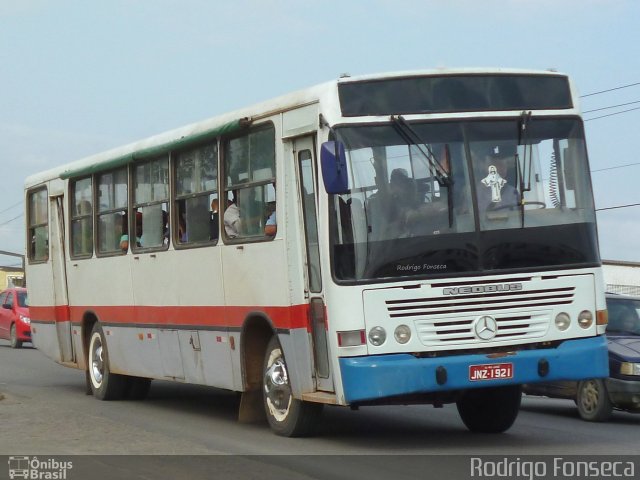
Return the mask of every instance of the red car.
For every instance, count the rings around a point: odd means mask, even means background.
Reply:
[[[27,288],[9,288],[0,293],[0,338],[9,339],[11,343],[11,348],[21,348],[24,342],[31,342],[30,316],[29,314]]]

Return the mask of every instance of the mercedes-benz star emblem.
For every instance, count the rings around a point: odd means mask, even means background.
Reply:
[[[484,340],[489,340],[495,337],[498,329],[498,326],[496,321],[493,317],[489,316],[483,316],[478,318],[475,322],[474,327],[475,334],[479,339]]]

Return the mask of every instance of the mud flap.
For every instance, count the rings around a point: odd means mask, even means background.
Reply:
[[[265,423],[267,422],[262,392],[259,388],[251,391],[245,391],[241,393],[241,397],[238,417],[238,421],[242,423]]]

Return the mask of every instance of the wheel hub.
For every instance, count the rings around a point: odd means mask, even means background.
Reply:
[[[584,385],[583,389],[582,404],[585,410],[590,412],[594,411],[597,407],[598,402],[599,398],[599,392],[596,386],[593,381],[589,381]]]
[[[96,383],[101,384],[103,377],[104,366],[103,359],[103,351],[102,346],[100,343],[94,350],[92,358],[92,375]]]
[[[287,369],[282,357],[279,357],[271,364],[265,373],[264,386],[267,401],[278,413],[283,414],[287,412],[290,402],[291,394],[291,390],[289,385]]]

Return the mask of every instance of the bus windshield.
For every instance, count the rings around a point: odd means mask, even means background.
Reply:
[[[336,127],[336,138],[345,145],[350,182],[348,193],[331,196],[330,206],[332,221],[331,235],[333,272],[337,280],[356,281],[388,278],[505,271],[512,269],[541,269],[551,266],[576,266],[598,262],[595,217],[582,124],[577,118],[529,118],[524,116],[518,119],[427,123],[393,121],[387,124]]]

